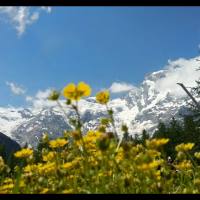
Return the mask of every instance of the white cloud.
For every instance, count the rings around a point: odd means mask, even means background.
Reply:
[[[111,93],[117,93],[126,92],[130,90],[135,88],[136,87],[132,85],[124,82],[116,82],[112,83],[111,87],[109,89]]]
[[[51,92],[51,89],[47,89],[44,91],[39,90],[36,95],[36,98],[39,99],[47,99]]]
[[[26,96],[26,101],[30,103],[34,107],[32,108],[38,109],[42,109],[42,108],[55,106],[56,104],[55,102],[51,101],[48,100],[48,96],[49,96],[52,90],[53,89],[48,88],[48,89],[41,91],[43,90],[39,90],[36,94],[35,96]]]
[[[51,13],[52,10],[51,7],[47,6],[42,6],[41,9],[46,11],[47,13]]]
[[[26,91],[25,90],[23,87],[16,84],[12,82],[8,82],[8,80],[6,83],[7,87],[8,85],[11,91],[14,95],[21,95],[25,94]]]
[[[33,97],[31,96],[26,96],[25,100],[28,102],[32,102],[33,101]]]
[[[168,61],[168,65],[165,68],[166,72],[166,76],[157,80],[155,85],[157,90],[161,92],[166,92],[168,91],[172,93],[177,96],[182,96],[186,94],[183,90],[177,83],[182,83],[187,87],[193,87],[197,84],[194,82],[200,78],[200,72],[196,69],[199,68],[200,64],[196,59],[200,59],[200,57],[197,57],[192,59],[187,59],[181,58],[174,61]]]
[[[45,11],[48,13],[52,12],[50,7],[44,7],[44,6],[33,10],[33,9],[29,7],[19,6],[0,6],[0,13],[6,16],[7,17],[2,19],[12,24],[16,30],[18,35],[19,36],[20,36],[25,32],[27,25],[31,25],[32,24],[39,19],[41,11]]]
[[[200,62],[197,60],[200,60],[200,57],[196,57],[190,59],[180,58],[173,61],[169,60],[168,59],[168,63],[164,68],[165,72],[165,76],[157,79],[155,82],[155,89],[159,91],[164,93],[169,92],[178,97],[179,96],[184,96],[186,95],[185,91],[176,83],[182,83],[188,88],[196,86],[196,82],[194,82],[200,78],[200,70],[196,70],[200,67]],[[114,82],[109,89],[111,93],[117,93],[126,92],[133,89],[136,89],[136,87],[130,84],[123,82]]]
[[[186,95],[182,88],[178,85],[177,84],[178,82],[182,83],[187,87],[192,87],[196,85],[195,81],[199,79],[200,77],[200,71],[196,71],[200,66],[200,62],[197,61],[200,57],[196,57],[191,59],[187,59],[181,58],[173,61],[169,60],[167,66],[164,67],[165,75],[164,77],[158,77],[156,81],[154,80],[153,88],[157,90],[162,93],[170,92],[177,97]],[[51,91],[50,87],[49,89],[44,90],[40,90],[33,96],[26,96],[26,101],[30,103],[35,108],[39,108],[50,107],[55,106],[55,102],[49,101],[47,99]],[[109,89],[111,93],[116,94],[124,92],[128,92],[129,90],[136,89],[138,90],[139,88],[134,86],[134,85],[124,82],[113,82]],[[155,75],[158,72],[154,72]]]
[[[39,19],[39,13],[37,12],[35,12],[31,15],[30,20],[33,22]]]

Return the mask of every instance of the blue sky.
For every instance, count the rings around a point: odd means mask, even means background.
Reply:
[[[145,74],[162,69],[167,63],[169,59],[174,60],[181,57],[188,58],[194,57],[198,55],[198,46],[200,42],[200,7],[53,7],[50,13],[44,11],[40,11],[39,18],[32,23],[26,26],[24,31],[21,35],[17,34],[16,27],[12,20],[13,15],[1,11],[0,24],[0,97],[0,106],[5,106],[9,104],[16,105],[21,105],[25,104],[25,95],[33,96],[39,90],[44,90],[50,87],[61,88],[70,82],[75,82],[84,81],[88,83],[92,86],[94,93],[103,88],[109,88],[113,82],[125,82],[135,85],[139,84],[144,78]],[[23,87],[27,92],[20,96],[12,94],[6,82],[13,82]],[[34,12],[37,8],[31,8],[28,12]]]

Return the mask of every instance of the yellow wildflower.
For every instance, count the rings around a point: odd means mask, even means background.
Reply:
[[[5,169],[5,164],[3,159],[0,155],[0,172],[3,171],[4,167]]]
[[[198,159],[200,159],[200,152],[195,152],[194,156]]]
[[[41,192],[39,193],[41,194],[45,194],[50,191],[49,190],[48,188],[47,188],[43,188]]]
[[[198,178],[196,180],[195,178],[193,182],[194,184],[195,185],[200,185],[200,179]]]
[[[11,183],[1,186],[1,190],[6,190],[13,189],[14,185],[13,183]]]
[[[88,151],[94,151],[98,150],[96,148],[96,144],[97,140],[101,137],[102,133],[98,131],[88,131],[86,135],[83,136],[83,140],[86,148],[87,148]],[[81,141],[78,143],[77,142],[75,143],[79,146],[82,144]]]
[[[34,165],[28,165],[24,167],[24,172],[27,173],[34,171],[38,170],[37,169],[37,165],[33,164]]]
[[[177,153],[177,159],[179,160],[183,160],[187,158],[186,154],[184,152],[180,151]]]
[[[96,94],[96,101],[101,104],[107,104],[110,98],[110,96],[109,91],[105,90],[107,91],[102,91]]]
[[[25,149],[20,149],[22,150],[18,151],[14,154],[16,156],[14,157],[21,158],[25,158],[29,157],[33,154],[33,150],[28,148],[23,148]]]
[[[24,170],[24,177],[30,177],[36,174],[38,170],[38,166],[35,164],[30,165],[30,164],[26,166],[25,166],[23,170]]]
[[[90,164],[90,165],[94,167],[98,165],[98,161],[97,160],[94,156],[90,156],[88,159],[88,160]]]
[[[150,168],[156,168],[164,162],[164,161],[160,159],[161,160],[154,160],[149,164]]]
[[[139,144],[137,144],[137,145],[132,147],[131,150],[133,154],[133,155],[137,155],[138,153],[143,151],[144,149],[143,145]]]
[[[25,180],[20,180],[19,183],[19,187],[22,188],[26,187],[26,185],[24,181]]]
[[[188,151],[192,149],[194,145],[194,143],[185,143],[187,144],[182,143],[182,144],[176,146],[175,150],[176,148],[176,151],[180,152],[178,151]]]
[[[150,149],[146,152],[147,154],[148,155],[153,158],[159,157],[161,154],[161,152],[151,149]]]
[[[47,175],[52,173],[55,172],[56,168],[56,164],[53,162],[54,163],[49,163],[43,164],[39,163],[38,166],[38,170],[39,174],[43,175]]]
[[[43,155],[43,161],[47,161],[46,162],[54,160],[56,155],[56,152],[50,152],[46,155]]]
[[[44,133],[42,137],[42,141],[46,143],[47,142],[49,141],[48,133]]]
[[[73,83],[68,84],[64,89],[63,92],[63,96],[66,98],[70,99],[74,99],[76,91],[76,85]]]
[[[67,170],[72,168],[78,165],[79,163],[82,159],[81,157],[78,157],[73,160],[74,161],[68,162],[63,164],[62,167],[63,168]]]
[[[62,193],[65,194],[72,194],[73,193],[73,189],[66,189],[65,191],[64,189]]]
[[[12,179],[11,178],[7,178],[3,181],[3,185],[1,186],[0,187],[0,194],[3,193],[10,193],[14,187],[14,184]]]
[[[163,138],[159,139],[146,140],[146,144],[147,148],[152,149],[156,149],[164,145],[169,142],[169,139]]]
[[[91,90],[90,86],[83,82],[79,82],[77,86],[73,83],[68,84],[63,90],[63,96],[68,99],[73,100],[79,100],[80,98],[89,96],[91,94]]]
[[[77,91],[81,97],[84,96],[85,96],[85,97],[90,95],[91,94],[91,90],[90,86],[83,82],[80,82],[77,86]]]
[[[104,176],[104,174],[101,170],[98,174],[98,177],[100,177]]]
[[[72,168],[73,166],[73,162],[66,162],[68,163],[64,163],[62,166],[62,168],[66,169],[67,170]]]
[[[75,164],[79,163],[82,159],[82,157],[78,156],[80,157],[76,157],[73,161],[74,165]]]
[[[71,132],[72,137],[76,140],[80,140],[82,136],[81,133],[81,131],[77,130],[75,130]]]
[[[87,133],[83,138],[85,143],[96,142],[96,141],[102,134],[102,133],[98,131],[93,131],[91,130],[87,132]]]
[[[159,180],[157,181],[161,180],[161,171],[160,170],[156,170],[156,173],[155,171],[154,175],[156,179],[157,180]]]
[[[121,162],[124,158],[124,152],[122,147],[121,146],[118,150],[117,154],[115,158],[115,159],[117,163]]]
[[[6,179],[2,182],[5,184],[13,183],[13,180],[10,178],[4,178]]]
[[[64,139],[58,138],[59,139],[52,140],[49,142],[49,146],[52,148],[59,148],[65,146],[68,142],[68,141]]]
[[[143,171],[152,170],[150,169],[155,169],[164,162],[162,161],[164,160],[153,160],[152,162],[148,163],[144,163],[138,166],[138,168],[137,166],[138,170]]]
[[[192,165],[192,164],[190,160],[183,160],[183,161],[176,165],[174,166],[179,170],[186,170],[191,169]]]
[[[58,91],[54,90],[52,91],[51,92],[51,93],[48,98],[48,99],[53,101],[57,101],[60,95],[60,93]]]

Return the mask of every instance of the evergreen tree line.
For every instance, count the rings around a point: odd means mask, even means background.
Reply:
[[[193,152],[200,151],[200,109],[193,103],[188,103],[187,107],[190,112],[190,115],[188,115],[182,116],[182,120],[178,120],[173,117],[168,124],[161,121],[159,123],[155,132],[150,136],[147,132],[146,130],[143,130],[141,137],[135,136],[133,140],[137,143],[141,143],[144,144],[146,139],[153,138],[168,138],[170,139],[169,143],[165,146],[163,150],[166,155],[167,156],[171,156],[169,157],[174,158],[176,154],[175,147],[177,145],[181,143],[195,143],[195,145],[193,149]],[[200,96],[200,78],[197,82],[196,80],[196,86],[192,88],[191,93],[195,98]]]

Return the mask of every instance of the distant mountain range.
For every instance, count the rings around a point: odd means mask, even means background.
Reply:
[[[180,81],[179,76],[173,76],[176,74],[184,72],[189,74],[186,70],[195,70],[198,65],[196,62],[196,58],[185,61],[184,59],[173,62],[170,63],[168,68],[147,75],[142,83],[138,86],[125,93],[121,94],[121,96],[110,101],[109,106],[114,110],[115,122],[120,136],[121,132],[120,128],[122,123],[126,123],[128,125],[130,134],[141,134],[142,130],[145,129],[150,133],[154,132],[157,125],[160,120],[167,122],[174,116],[178,118],[185,114],[189,113],[186,105],[189,99],[182,90],[176,83]],[[55,105],[51,106],[45,106],[39,109],[33,108],[16,108],[12,107],[6,108],[0,108],[0,131],[6,134],[16,141],[23,146],[26,142],[27,143],[35,147],[44,132],[49,132],[50,137],[54,138],[62,135],[63,130],[72,128],[71,126],[65,118],[61,110]],[[98,126],[100,118],[107,115],[104,106],[97,103],[96,104],[95,97],[90,97],[80,101],[79,106],[81,114],[81,117],[84,123],[84,128],[85,132],[88,130]],[[61,102],[66,109],[67,116],[72,116],[76,114],[63,103],[65,102]],[[200,78],[199,70],[193,73],[198,73]]]

